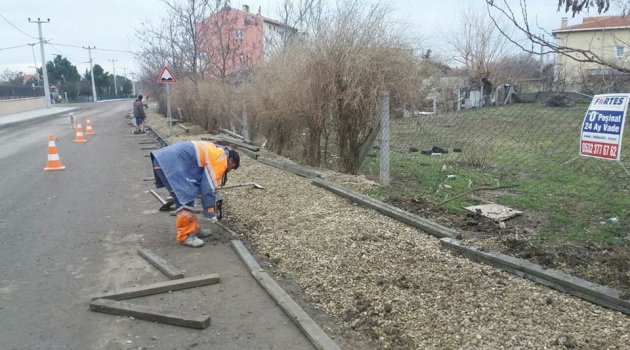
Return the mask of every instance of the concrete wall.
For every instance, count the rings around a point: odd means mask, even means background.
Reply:
[[[13,114],[33,110],[45,108],[45,97],[38,97],[34,98],[28,98],[9,100],[0,100],[0,116],[3,115]]]

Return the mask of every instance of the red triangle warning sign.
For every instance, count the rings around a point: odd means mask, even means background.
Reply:
[[[158,78],[157,83],[175,83],[176,81],[175,77],[173,76],[167,67],[168,66],[165,66],[162,71],[162,72]]]

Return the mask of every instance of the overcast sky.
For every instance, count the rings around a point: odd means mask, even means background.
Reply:
[[[41,57],[39,45],[27,46],[38,41],[38,27],[36,23],[29,23],[28,19],[50,19],[50,23],[42,24],[43,38],[50,41],[51,45],[45,45],[45,60],[50,62],[58,53],[72,62],[82,75],[89,67],[88,51],[80,47],[97,46],[92,52],[93,61],[112,74],[115,66],[117,75],[138,71],[132,52],[138,51],[138,40],[135,34],[140,30],[142,21],[158,23],[167,13],[165,4],[159,0],[0,0],[0,75],[6,69],[34,73],[33,48],[37,67],[41,67]],[[393,19],[406,23],[412,35],[423,38],[423,45],[435,52],[445,55],[442,33],[448,29],[464,6],[477,6],[484,9],[484,0],[385,0],[380,3],[386,4],[392,11]],[[556,12],[557,0],[527,0],[531,20],[535,20],[548,31],[559,27],[560,19],[567,14]],[[260,6],[263,17],[277,18],[279,0],[252,0],[248,1],[232,1],[232,7],[241,8],[242,3],[249,4],[251,12],[257,12]],[[569,24],[581,22],[581,17],[569,18]],[[518,1],[508,0],[517,5]]]

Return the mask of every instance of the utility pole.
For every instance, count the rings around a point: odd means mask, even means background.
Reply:
[[[126,72],[127,68],[125,67],[121,68],[123,69],[123,77],[126,79],[122,82],[124,83],[122,84],[126,84],[127,78]],[[121,91],[124,91],[124,86],[125,85],[123,85]]]
[[[91,49],[95,49],[95,45],[94,47],[87,46],[89,47],[83,47],[83,48],[88,50],[89,54],[89,58],[91,77],[91,82],[93,98],[93,102],[97,102],[97,96],[95,86],[94,74],[93,69],[93,62],[91,54]]]
[[[132,77],[132,93],[135,98],[136,96],[135,82],[136,76],[134,72],[132,72],[130,73],[130,74]]]
[[[41,86],[40,77],[40,76],[37,70],[36,58],[34,50],[34,46],[38,43],[32,43],[27,45],[31,46],[34,62],[34,67],[36,72],[35,73],[37,77],[37,82],[38,86]]]
[[[115,62],[119,60],[115,59],[109,59],[109,61],[111,61],[113,65],[114,84],[115,86],[115,94],[117,97],[117,90],[116,77],[115,66]]]
[[[41,24],[44,23],[50,23],[50,18],[45,21],[40,20],[40,18],[37,18],[37,21],[32,21],[29,17],[28,20],[31,23],[38,23],[39,39],[40,47],[42,64],[42,68],[44,84],[45,104],[46,108],[51,108],[50,90],[49,85],[45,60],[44,43]]]

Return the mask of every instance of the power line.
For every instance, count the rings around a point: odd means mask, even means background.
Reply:
[[[7,50],[11,49],[25,47],[29,45],[26,44],[24,45],[14,46],[12,47],[0,48],[0,51],[5,50]]]
[[[54,50],[58,52],[61,56],[65,56],[67,58],[71,60],[69,61],[77,61],[75,60],[66,54],[65,54],[54,45],[58,45],[59,44],[52,45],[54,44],[48,43],[46,44],[50,46],[54,49]]]
[[[23,34],[29,37],[30,38],[34,39],[38,39],[39,38],[30,35],[25,32],[16,26],[7,19],[1,14],[0,13],[0,17],[3,19],[10,25]]]
[[[137,52],[125,50],[106,49],[98,49],[98,48],[94,50],[106,51],[115,52],[129,53],[133,54],[137,54]]]
[[[98,51],[103,51],[116,52],[127,53],[136,54],[136,52],[127,50],[108,49],[98,48],[93,48],[93,50]],[[65,44],[55,43],[55,45],[62,46],[70,47],[75,48],[85,48],[82,46],[73,45]]]

